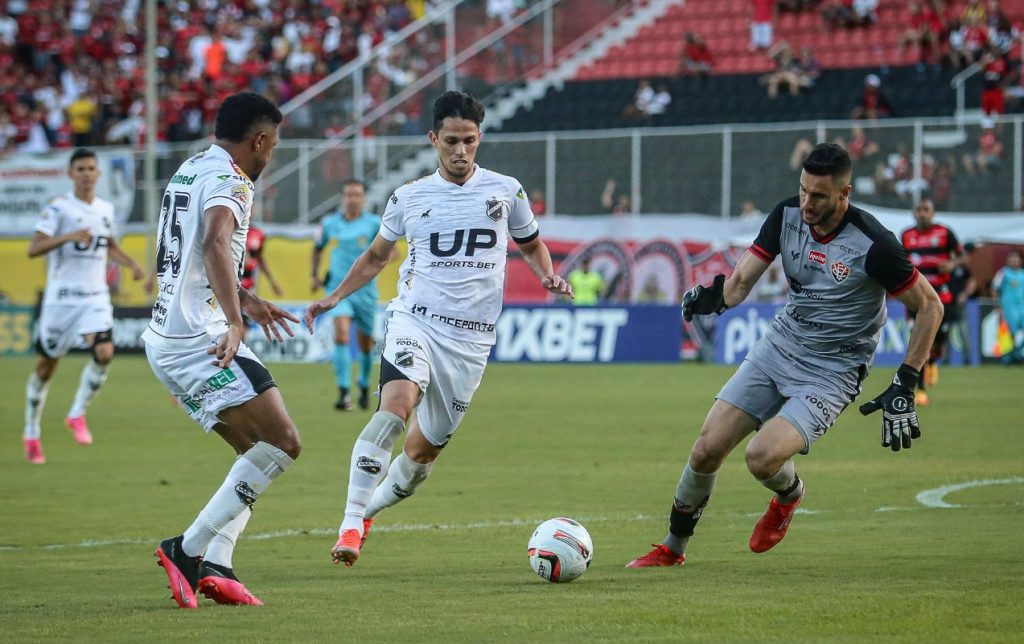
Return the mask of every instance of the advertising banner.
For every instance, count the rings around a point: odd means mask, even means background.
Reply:
[[[510,305],[505,307],[497,323],[497,342],[492,352],[492,360],[503,362],[674,362],[680,360],[681,322],[678,306],[607,306],[591,307]]]
[[[0,161],[0,233],[6,236],[30,236],[34,230],[39,215],[50,200],[70,192],[74,187],[68,175],[68,163],[71,152],[67,151],[59,154],[33,155],[12,155]],[[119,227],[127,221],[133,206],[135,189],[134,158],[131,149],[97,149],[100,175],[96,190],[98,196],[113,203],[115,208],[115,221]]]
[[[714,335],[715,363],[734,365],[741,363],[756,341],[764,336],[777,312],[783,305],[745,303],[726,311],[718,319]],[[903,362],[912,325],[901,302],[891,299],[887,304],[887,320],[882,330],[874,361],[875,366],[897,366]],[[963,320],[953,325],[950,331],[945,363],[955,365],[979,365],[981,360],[979,341],[979,303],[970,300],[964,310]]]

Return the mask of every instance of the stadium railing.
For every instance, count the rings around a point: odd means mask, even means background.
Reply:
[[[937,200],[939,209],[966,212],[1005,212],[1018,209],[1022,195],[1024,115],[1005,115],[995,127],[1004,152],[984,169],[968,173],[963,160],[977,156],[982,129],[980,116],[897,119],[869,123],[861,121],[827,121],[503,134],[489,132],[477,155],[480,165],[517,177],[527,192],[541,191],[549,214],[578,215],[606,212],[600,199],[609,179],[615,181],[614,196],[627,195],[633,214],[688,213],[736,217],[748,200],[764,211],[795,192],[801,149],[820,141],[850,142],[852,128],[863,128],[868,142],[879,146],[874,155],[854,158],[854,200],[885,207],[904,207],[923,194]],[[384,180],[395,161],[427,146],[423,135],[335,141],[325,155],[322,139],[281,140],[270,169],[297,161],[294,175],[268,186],[262,178],[257,188],[257,219],[273,225],[310,225],[324,212],[313,208],[337,196],[342,179],[357,174],[351,163],[360,147],[368,172],[362,177],[370,184]],[[158,175],[164,183],[183,160],[209,142],[161,148]],[[137,199],[132,221],[142,224],[141,199]],[[368,204],[378,211],[384,204]]]

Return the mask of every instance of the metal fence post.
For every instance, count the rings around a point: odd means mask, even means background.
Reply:
[[[913,159],[913,175],[914,181],[913,186],[913,202],[915,203],[920,200],[922,192],[921,186],[922,182],[923,144],[923,126],[920,120],[915,120],[913,128],[914,136]]]
[[[1024,188],[1022,188],[1022,173],[1024,173],[1024,160],[1022,160],[1022,129],[1023,131],[1021,118],[1019,115],[1014,118],[1014,141],[1013,164],[1013,188],[1014,192],[1012,202],[1015,209],[1020,210],[1024,203],[1022,203],[1022,192],[1024,192]]]
[[[453,91],[457,89],[455,60],[456,54],[455,31],[456,25],[454,8],[449,8],[446,14],[445,41],[446,90]]]
[[[731,210],[732,157],[732,129],[726,126],[722,132],[722,148],[721,207],[720,215],[724,219],[730,218]]]
[[[633,129],[631,136],[631,214],[639,214],[641,205],[641,182],[642,178],[641,169],[641,135],[639,129]]]
[[[545,69],[550,69],[553,64],[553,6],[549,4],[545,10],[543,17],[543,61]]]
[[[302,223],[308,223],[309,219],[309,209],[310,197],[309,192],[310,188],[309,171],[309,142],[303,139],[299,151],[300,162],[298,180],[298,221]]]
[[[545,138],[545,192],[546,210],[547,214],[554,214],[556,207],[556,140],[554,132],[548,132]]]

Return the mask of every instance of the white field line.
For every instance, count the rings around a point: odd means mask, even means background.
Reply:
[[[385,525],[374,528],[374,533],[447,531],[492,529],[511,527],[531,527],[539,524],[544,518],[516,518],[507,520],[474,522],[454,524],[420,523]],[[945,486],[923,491],[915,497],[922,506],[900,507],[879,507],[874,512],[912,511],[928,508],[962,508],[968,506],[948,504],[944,500],[945,495],[958,490],[993,485],[1024,484],[1024,477],[1013,477],[1008,479],[980,480]],[[15,545],[0,545],[0,553],[33,550],[53,550],[128,545],[157,544],[162,537],[140,538],[86,540],[81,542],[23,546]],[[338,530],[331,528],[310,528],[306,529],[290,529],[244,535],[245,540],[261,540],[307,536],[335,536]],[[665,515],[653,515],[637,514],[625,516],[592,516],[575,517],[582,523],[665,521]],[[715,514],[722,518],[745,518],[760,517],[761,513],[747,513]],[[826,514],[830,512],[799,508],[796,513],[803,515]],[[989,504],[993,506],[1002,506],[1008,504]]]
[[[965,507],[961,505],[946,502],[944,497],[953,492],[973,488],[997,485],[1024,484],[1024,477],[1012,477],[1003,479],[987,479],[947,485],[920,492],[916,497],[917,502],[929,508],[939,508],[948,509]]]

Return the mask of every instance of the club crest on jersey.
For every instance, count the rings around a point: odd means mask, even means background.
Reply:
[[[499,221],[507,214],[508,206],[505,202],[496,198],[486,201],[486,215],[494,221]]]
[[[814,250],[810,250],[808,257],[809,261],[814,262],[820,265],[825,265],[827,258],[826,254],[822,252]]]
[[[842,262],[836,262],[830,265],[830,270],[831,274],[837,283],[843,282],[850,274],[850,270],[848,266]]]
[[[232,188],[232,197],[243,204],[247,204],[249,200],[249,192],[247,186],[243,184],[239,184]]]

